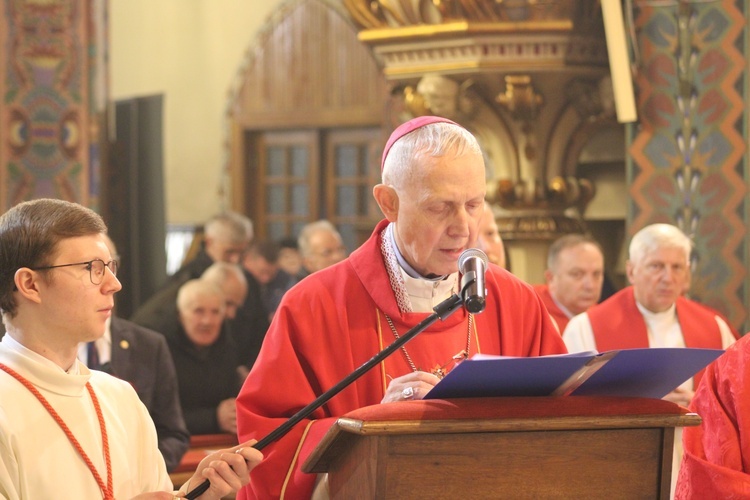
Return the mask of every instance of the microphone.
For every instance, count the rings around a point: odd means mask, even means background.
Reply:
[[[464,303],[466,310],[471,313],[479,313],[484,310],[486,303],[485,273],[488,263],[488,259],[486,255],[483,251],[476,248],[471,248],[466,250],[459,256],[458,263],[459,270],[462,275],[460,284],[461,290],[460,296]]]

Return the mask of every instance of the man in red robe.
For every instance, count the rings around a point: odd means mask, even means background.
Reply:
[[[617,349],[652,347],[694,347],[724,349],[736,341],[736,335],[720,315],[706,306],[687,299],[683,295],[689,289],[690,277],[689,258],[692,246],[690,239],[675,226],[667,224],[654,224],[641,229],[631,240],[626,270],[631,286],[618,292],[603,302],[591,308],[584,314],[572,318],[563,334],[563,338],[570,352],[595,350],[600,352]],[[685,406],[689,404],[693,394],[693,384],[689,383],[666,398]]]
[[[264,437],[295,414],[432,313],[432,308],[458,291],[457,259],[462,252],[475,244],[485,196],[485,173],[482,155],[475,138],[463,128],[444,118],[420,117],[396,128],[383,151],[383,183],[375,186],[373,194],[386,219],[379,223],[368,240],[344,261],[309,276],[285,294],[256,363],[237,400],[239,436]],[[531,287],[492,263],[486,273],[487,302],[484,313],[473,315],[461,309],[442,321],[438,321],[313,413],[312,419],[301,422],[286,435],[263,450],[266,460],[254,471],[250,485],[242,490],[238,498],[310,498],[318,477],[300,472],[300,466],[338,416],[364,406],[423,397],[457,361],[478,353],[523,356],[564,353],[566,349],[545,308]]]
[[[684,451],[675,494],[675,499],[738,498],[750,498],[750,397],[750,336],[745,335],[713,363],[706,368],[702,381],[689,408],[701,416],[702,422],[700,426],[684,428],[683,434]]]
[[[689,287],[690,279],[689,259],[692,247],[690,239],[675,226],[667,224],[651,224],[636,233],[630,243],[626,272],[631,285],[586,312],[571,319],[562,336],[570,352],[595,350],[600,352],[619,349],[651,347],[688,347],[725,349],[737,339],[732,330],[719,314],[703,305],[683,297]],[[665,399],[687,407],[690,403],[703,371],[668,394]],[[680,428],[675,437],[672,484],[674,488],[682,452]]]
[[[586,311],[600,300],[604,276],[604,258],[599,244],[589,237],[579,234],[569,234],[555,240],[548,251],[547,268],[544,275],[546,283],[533,286],[542,299],[562,335],[571,317]]]

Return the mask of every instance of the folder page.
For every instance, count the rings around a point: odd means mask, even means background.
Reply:
[[[577,353],[572,355],[561,355],[534,357],[510,357],[477,355],[462,362],[452,370],[426,395],[424,399],[440,399],[466,397],[535,396],[548,396],[590,360],[595,354],[582,355]]]
[[[640,397],[661,398],[670,392],[721,355],[725,351],[716,349],[678,348],[643,348],[610,351],[602,353],[589,352],[535,357],[515,357],[484,355],[476,355],[458,365],[449,373],[426,395],[424,399],[443,399],[467,397],[499,397],[569,395]]]
[[[718,349],[686,348],[644,348],[619,350],[615,356],[606,363],[583,384],[571,393],[571,395],[594,396],[610,396],[662,398],[720,356],[725,351]]]

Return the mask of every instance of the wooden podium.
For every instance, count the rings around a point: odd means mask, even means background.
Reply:
[[[523,397],[414,401],[376,405],[356,410],[339,419],[303,465],[304,472],[328,473],[331,499],[493,498],[669,498],[674,434],[675,427],[699,425],[700,417],[684,408],[664,400],[632,398],[588,397]]]

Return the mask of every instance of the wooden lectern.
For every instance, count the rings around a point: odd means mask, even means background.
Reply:
[[[331,499],[488,498],[669,498],[674,434],[675,427],[699,425],[700,416],[665,400],[636,398],[582,397],[523,397],[411,401],[370,406],[351,412],[338,420],[304,464],[304,472],[328,473]]]

